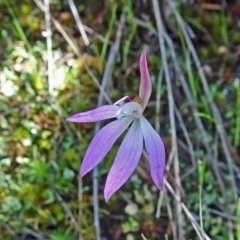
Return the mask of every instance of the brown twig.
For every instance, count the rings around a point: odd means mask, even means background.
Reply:
[[[211,240],[208,236],[199,225],[196,221],[193,216],[184,203],[182,203],[180,198],[176,192],[173,189],[166,179],[165,180],[165,185],[167,188],[178,202],[180,203],[183,209],[183,210],[188,217],[188,218],[191,222],[192,225],[196,231],[196,232],[201,240],[202,240],[202,234],[206,240]]]
[[[56,190],[54,190],[54,194],[61,205],[65,211],[67,215],[70,219],[73,224],[74,227],[77,232],[80,232],[81,228],[78,223],[70,209],[64,201],[62,197],[60,195]]]
[[[115,61],[116,57],[117,54],[119,50],[122,33],[122,30],[124,25],[125,19],[124,14],[121,15],[121,16],[116,35],[116,40],[113,46],[111,47],[106,66],[105,70],[103,75],[101,89],[106,89],[107,84],[111,77],[113,69],[113,65]],[[94,223],[96,236],[95,237],[96,240],[101,240],[100,233],[99,210],[98,195],[98,169],[96,166],[93,170],[93,189],[94,209]],[[104,101],[103,94],[101,93],[100,92],[97,105],[99,106],[103,105]],[[95,126],[94,133],[95,134],[100,130],[101,124],[100,122],[97,122]]]
[[[87,47],[90,43],[89,40],[87,36],[84,28],[79,15],[76,7],[73,1],[74,0],[68,0],[69,5],[75,20],[79,30],[82,36],[83,40],[86,46],[87,44]]]
[[[161,13],[160,9],[159,8],[159,4],[157,0],[152,0],[153,5],[153,9],[156,21],[158,32],[158,36],[159,44],[161,52],[162,61],[165,77],[167,83],[168,93],[169,114],[170,118],[171,130],[172,148],[176,151],[174,151],[174,172],[177,184],[181,187],[181,182],[179,174],[178,154],[177,147],[176,134],[176,130],[174,112],[174,102],[173,98],[172,87],[170,77],[168,64],[165,50],[164,37],[164,30],[162,22]],[[182,214],[181,205],[177,202],[176,201],[176,205],[177,215],[176,213],[178,224],[178,237],[179,239],[183,239],[183,234],[181,226],[182,226]]]
[[[197,112],[197,109],[194,103],[193,98],[186,79],[185,78],[179,65],[176,59],[177,59],[174,49],[174,47],[171,39],[166,35],[165,38],[169,46],[170,51],[172,58],[172,59],[176,73],[182,85],[183,90],[185,95],[187,99],[188,104],[191,108],[193,115],[193,117],[196,123],[200,137],[201,140],[205,148],[207,153],[207,157],[211,162],[213,169],[215,175],[220,186],[220,190],[223,196],[224,196],[225,192],[225,188],[220,177],[218,167],[213,166],[213,162],[210,160],[213,159],[213,154],[211,149],[210,148],[208,139],[206,131],[202,121],[200,117],[196,114],[193,114]]]
[[[165,193],[166,198],[166,202],[168,215],[172,229],[173,239],[178,240],[177,233],[177,227],[174,221],[173,213],[171,208],[169,199],[167,191],[166,190],[166,195]]]
[[[218,162],[218,133],[216,133],[215,136],[213,149],[213,153],[212,164],[213,170],[218,180],[218,183],[221,190],[221,192],[225,202],[227,203],[228,201],[227,196],[225,190],[224,192],[225,187],[223,183],[222,178],[219,171]]]
[[[49,93],[52,94],[53,90],[53,85],[54,87],[53,80],[54,82],[53,75],[53,64],[52,47],[52,40],[51,23],[50,4],[49,0],[44,0],[45,7],[44,10],[45,8],[44,14],[45,12],[45,20],[46,32],[47,48],[47,52],[48,74],[48,85]]]
[[[66,32],[62,26],[55,18],[51,16],[51,19],[53,23],[56,28],[62,35],[66,41],[72,49],[75,54],[80,58],[81,58],[81,54],[76,46],[73,41]],[[100,91],[103,95],[106,101],[111,104],[111,101],[109,97],[101,86],[97,78],[91,70],[87,65],[87,64],[83,62],[83,65],[85,69],[93,81],[99,89]],[[45,11],[45,8],[41,0],[34,0],[34,1],[39,8],[43,11]]]
[[[155,121],[155,129],[159,134],[160,130],[160,117],[161,95],[161,88],[163,77],[163,68],[160,68],[159,75],[158,74],[157,88],[156,103],[155,114],[156,112]],[[164,191],[160,191],[159,194],[158,202],[157,207],[156,214],[156,218],[159,218],[161,213],[161,208],[164,197]]]
[[[193,145],[189,136],[188,132],[181,115],[178,109],[175,104],[174,110],[179,123],[181,128],[182,128],[183,133],[188,146],[188,148],[192,164],[192,168],[191,168],[181,176],[181,179],[185,178],[188,175],[195,171],[197,167],[195,156],[194,152]]]
[[[190,50],[192,56],[198,71],[203,87],[206,97],[210,106],[216,123],[216,127],[221,141],[226,159],[227,164],[229,173],[231,177],[230,176],[230,181],[232,186],[235,204],[238,200],[238,191],[235,178],[234,177],[234,162],[231,157],[228,147],[227,142],[227,137],[224,130],[223,125],[223,121],[220,113],[218,108],[213,100],[207,81],[205,75],[201,66],[200,61],[197,54],[193,44],[186,29],[184,22],[181,16],[174,5],[170,0],[168,3],[171,7],[175,14],[178,19],[181,28],[186,42],[189,50]]]

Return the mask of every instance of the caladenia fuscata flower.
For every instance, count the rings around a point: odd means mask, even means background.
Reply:
[[[104,192],[104,196],[106,201],[124,184],[134,171],[142,154],[144,142],[150,169],[150,173],[153,180],[157,187],[161,190],[163,189],[163,179],[165,164],[165,149],[161,138],[142,114],[148,103],[152,90],[152,86],[148,70],[146,55],[146,50],[141,54],[140,61],[140,71],[141,77],[139,95],[128,96],[121,99],[112,105],[107,105],[99,107],[90,111],[76,114],[68,118],[67,121],[79,123],[88,122],[97,122],[105,119],[116,118],[116,119],[102,128],[95,136],[88,147],[81,166],[80,173],[81,177],[82,177],[94,168],[98,164],[100,163],[118,138],[124,131],[128,129],[125,137],[123,140],[113,164],[107,177]]]

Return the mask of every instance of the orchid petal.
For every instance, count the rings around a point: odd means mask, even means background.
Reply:
[[[143,135],[147,153],[150,169],[151,176],[154,182],[159,189],[162,190],[164,186],[163,180],[165,161],[165,150],[164,145],[160,137],[157,132],[156,132],[148,121],[143,117],[141,117],[140,120]]]
[[[148,70],[146,55],[146,51],[143,51],[142,55],[141,53],[140,61],[139,66],[140,64],[140,69],[141,79],[140,84],[139,95],[143,102],[143,108],[144,110],[149,100],[151,94],[152,88],[152,86],[150,76]]]
[[[132,173],[136,167],[140,158],[142,153],[143,143],[143,138],[140,124],[137,118],[133,123],[125,137],[120,147],[114,162],[107,177],[104,192],[104,197],[107,202],[111,196],[125,183]]]
[[[126,96],[122,98],[115,102],[114,105],[121,106],[123,106],[125,104],[125,100],[130,97]]]
[[[119,136],[123,133],[133,120],[135,118],[131,117],[124,117],[124,118],[117,120],[114,121],[108,124],[99,131],[93,139],[90,144],[87,150],[82,163],[80,173],[81,177],[82,177],[87,173],[93,169],[105,156]]]
[[[119,107],[114,105],[105,105],[95,109],[81,113],[76,114],[68,118],[67,121],[74,122],[82,123],[83,122],[94,122],[102,120],[116,117],[116,112],[118,111]]]

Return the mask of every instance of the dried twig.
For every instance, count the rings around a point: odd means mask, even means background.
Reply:
[[[89,40],[86,34],[82,23],[76,7],[73,1],[74,0],[68,0],[69,5],[75,20],[81,34],[84,42],[87,47],[90,43]]]
[[[36,232],[31,229],[27,228],[24,228],[24,231],[29,234],[33,236],[35,238],[40,240],[44,240],[46,238],[40,235],[40,234]]]
[[[183,210],[187,216],[189,220],[190,220],[192,225],[196,231],[196,232],[201,240],[202,240],[202,234],[206,240],[211,240],[208,236],[199,225],[196,220],[195,220],[193,216],[184,203],[182,203],[180,198],[179,196],[173,189],[166,179],[165,179],[164,183],[167,188],[178,202],[181,204]]]
[[[238,192],[236,183],[234,175],[234,162],[231,157],[231,155],[228,148],[227,141],[227,137],[224,130],[222,118],[218,108],[213,100],[207,81],[199,60],[197,53],[187,31],[183,20],[172,1],[168,1],[169,6],[171,7],[175,14],[178,19],[181,28],[186,42],[190,51],[198,71],[203,87],[206,97],[210,106],[216,123],[216,127],[222,144],[227,163],[228,169],[230,176],[230,181],[232,186],[234,197],[235,203],[237,203],[238,199]]]
[[[94,30],[87,26],[83,24],[83,27],[86,32],[93,35],[94,37],[100,40],[100,41],[109,45],[112,45],[113,43],[112,41],[105,38],[105,37],[98,33],[94,31]]]
[[[221,190],[221,192],[225,202],[227,203],[228,201],[226,193],[224,189],[225,189],[224,182],[223,184],[222,178],[219,171],[218,162],[218,133],[216,133],[215,136],[213,150],[212,164],[213,170],[218,180],[218,183]]]
[[[158,76],[157,89],[156,102],[156,106],[155,113],[156,111],[155,124],[155,129],[159,134],[160,128],[160,108],[161,88],[163,76],[163,68],[160,68],[159,74]],[[159,193],[158,206],[157,204],[156,217],[159,218],[160,216],[162,203],[164,196],[164,192],[160,191]]]
[[[233,224],[231,220],[228,220],[228,226],[229,236],[229,240],[234,240],[233,226]]]
[[[190,156],[192,164],[192,168],[188,169],[190,170],[188,171],[181,176],[181,179],[185,178],[186,176],[195,171],[197,166],[194,152],[193,145],[190,138],[187,130],[181,115],[178,109],[175,104],[175,106],[174,108],[176,116],[181,127],[186,141],[187,143]]]
[[[51,34],[52,36],[51,27],[51,21],[50,8],[50,4],[49,0],[44,0],[45,8],[44,7],[45,19],[46,32],[47,50],[47,54],[48,72],[48,85],[49,93],[52,94],[53,88],[53,64],[52,47],[52,39]]]
[[[52,97],[53,85],[54,87],[53,80],[53,67],[52,46],[52,41],[51,34],[52,36],[51,27],[51,18],[49,6],[50,5],[49,0],[45,0],[44,2],[45,4],[45,8],[43,9],[45,13],[46,34],[47,42],[48,63],[48,76],[49,88],[49,92],[51,96],[51,100],[50,101],[53,106],[56,110],[61,118],[61,121],[65,127],[66,131],[67,130],[68,134],[72,135],[70,130],[63,116],[61,109],[58,105],[56,100]],[[63,201],[62,205],[67,212],[71,219],[77,230],[78,228],[79,235],[79,239],[82,239],[80,230],[81,228],[81,224],[77,225],[75,220],[73,217],[72,213],[68,210],[67,210],[66,206]],[[79,203],[81,203],[82,197],[82,192],[81,187],[82,189],[82,183],[81,178],[78,182],[79,186],[79,192],[78,190],[79,196]],[[82,209],[80,205],[79,210],[79,220],[82,213]],[[55,162],[56,156],[52,160],[53,166],[55,166]],[[60,194],[59,196],[57,195],[58,201],[62,201]],[[54,149],[54,155],[56,155],[56,149]],[[54,143],[56,142],[55,140]]]
[[[113,46],[111,47],[107,62],[107,63],[103,76],[101,85],[102,89],[105,89],[112,73],[113,68],[112,67],[115,61],[117,53],[118,53],[121,39],[122,31],[125,19],[124,15],[122,14],[118,27],[116,35],[116,40]],[[96,236],[95,237],[96,240],[100,240],[101,239],[100,234],[99,211],[98,194],[98,169],[96,166],[93,171],[93,189],[94,209],[94,223]],[[103,105],[103,94],[100,93],[99,96],[97,105],[99,106]],[[101,124],[100,122],[97,122],[95,126],[94,133],[95,134],[100,130]]]
[[[11,226],[6,223],[5,223],[1,221],[0,223],[1,225],[0,226],[4,227],[14,239],[16,238],[17,234],[12,228]]]
[[[161,207],[163,202],[164,196],[164,191],[159,191],[159,195],[157,207],[156,214],[156,218],[159,218],[161,214]]]
[[[170,52],[172,57],[172,59],[176,73],[182,85],[183,90],[188,102],[188,103],[192,110],[193,116],[199,131],[200,138],[203,143],[207,153],[207,157],[209,160],[213,159],[213,154],[211,149],[210,148],[208,139],[206,131],[202,121],[200,117],[197,114],[193,114],[197,112],[197,109],[194,103],[192,95],[187,82],[177,61],[177,59],[172,41],[166,34],[165,36],[166,42],[168,43]],[[225,195],[225,188],[223,184],[222,180],[219,174],[218,166],[214,166],[212,160],[211,162],[214,173],[220,186],[220,189],[223,196]]]
[[[174,240],[178,240],[177,233],[177,229],[176,225],[174,221],[173,214],[170,204],[168,195],[167,190],[165,195],[166,197],[166,201],[167,209],[169,220],[171,224],[173,237]]]
[[[161,88],[163,77],[163,68],[161,68],[158,76],[157,88],[156,101],[156,107],[155,111],[156,115],[155,120],[155,129],[159,134],[160,128],[160,114],[161,98]]]
[[[177,150],[176,131],[174,112],[174,103],[172,91],[172,87],[170,77],[167,59],[165,50],[164,37],[164,30],[161,17],[161,13],[159,7],[158,1],[156,0],[152,0],[153,5],[153,9],[157,25],[158,33],[158,37],[161,53],[163,67],[166,81],[167,82],[168,94],[169,112],[171,128],[172,147],[175,151],[174,152],[174,170],[176,181],[179,186],[181,186],[181,182],[179,174],[178,154]],[[176,203],[177,212],[178,230],[178,237],[179,239],[183,239],[183,235],[182,228],[181,229],[182,221],[181,206],[177,201]]]
[[[237,217],[226,213],[224,212],[222,212],[218,210],[210,208],[207,208],[207,212],[208,211],[212,214],[213,214],[222,218],[226,218],[225,219],[237,222]]]
[[[56,190],[54,190],[54,194],[59,202],[61,204],[67,215],[70,219],[74,226],[76,231],[79,232],[81,228],[80,227],[78,223],[73,214],[69,208],[60,195]]]
[[[51,19],[53,23],[56,28],[62,35],[66,41],[72,49],[75,54],[80,58],[81,58],[81,54],[78,49],[75,45],[73,41],[66,32],[62,26],[56,19],[51,16]],[[109,97],[99,83],[99,82],[97,78],[91,70],[86,63],[83,62],[83,65],[85,69],[92,79],[93,81],[99,89],[100,91],[103,95],[105,99],[108,103],[111,103],[111,101]],[[43,11],[45,11],[45,8],[41,0],[34,0],[34,1],[39,8]]]
[[[83,213],[82,204],[83,196],[82,192],[83,194],[82,187],[83,187],[82,184],[82,177],[81,179],[80,175],[78,175],[78,200],[79,204],[78,213],[79,220],[78,222],[81,229],[82,227],[81,221]],[[79,234],[79,240],[83,240],[82,233],[82,231],[80,231]]]

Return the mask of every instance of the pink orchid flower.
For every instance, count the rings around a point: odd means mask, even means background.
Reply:
[[[146,55],[146,50],[141,54],[140,61],[140,67],[141,81],[140,85],[139,96],[135,95],[122,98],[113,105],[108,105],[102,106],[90,111],[76,114],[68,118],[67,121],[80,123],[85,122],[97,122],[105,119],[116,118],[116,120],[103,127],[96,135],[91,142],[87,150],[82,163],[80,171],[81,178],[82,177],[94,168],[98,164],[100,163],[111,148],[120,135],[129,127],[128,131],[119,149],[116,157],[108,175],[107,178],[104,191],[104,196],[106,201],[124,184],[131,175],[136,167],[143,151],[143,139],[145,144],[148,159],[149,163],[151,176],[157,187],[161,190],[163,189],[163,178],[165,163],[165,149],[161,138],[142,114],[149,100],[152,90],[152,86],[148,70]]]

